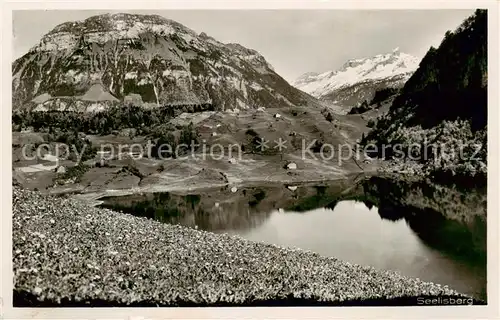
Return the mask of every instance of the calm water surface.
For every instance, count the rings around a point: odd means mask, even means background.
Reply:
[[[200,228],[209,231],[237,234],[250,240],[265,242],[287,247],[297,247],[358,264],[371,266],[381,269],[398,271],[404,275],[446,285],[458,291],[486,300],[486,190],[458,190],[454,188],[416,184],[397,183],[387,179],[374,177],[357,183],[349,180],[320,185],[301,185],[296,188],[284,185],[274,185],[243,187],[232,193],[229,188],[208,190],[195,194],[182,194],[162,193],[103,198],[103,206],[166,222]]]

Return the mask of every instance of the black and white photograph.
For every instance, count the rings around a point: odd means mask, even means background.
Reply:
[[[13,308],[97,308],[120,307],[154,308],[231,307],[443,307],[464,308],[499,304],[491,287],[492,274],[487,267],[499,255],[488,256],[489,227],[498,239],[498,226],[487,224],[488,215],[496,214],[487,201],[496,193],[489,189],[488,125],[497,126],[488,111],[488,80],[499,72],[489,67],[489,47],[490,19],[497,18],[488,7],[373,9],[230,9],[155,9],[131,10],[116,4],[113,9],[11,10],[11,66],[2,66],[11,80],[10,142],[11,188],[12,214],[11,279],[12,304]]]

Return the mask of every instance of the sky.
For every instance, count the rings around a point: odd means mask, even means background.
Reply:
[[[291,82],[305,72],[324,72],[340,68],[347,60],[368,57],[383,53],[387,53],[398,47],[403,52],[422,58],[431,46],[438,46],[447,30],[454,30],[464,19],[472,14],[474,10],[433,9],[435,10],[236,10],[162,10],[148,11],[126,10],[121,12],[148,14],[158,14],[181,23],[199,33],[204,32],[223,43],[234,42],[259,51],[274,68],[276,72]],[[61,23],[69,21],[82,20],[91,16],[115,11],[74,10],[70,11],[52,10],[25,10],[13,12],[13,57],[17,58],[23,55],[40,40],[42,36]]]

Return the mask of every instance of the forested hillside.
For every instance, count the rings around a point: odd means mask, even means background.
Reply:
[[[417,160],[413,164],[416,169],[427,175],[442,176],[486,176],[487,112],[487,10],[478,10],[468,18],[454,31],[448,31],[438,49],[431,47],[421,62],[418,69],[406,83],[400,94],[394,101],[388,114],[380,118],[372,130],[362,142],[363,144],[374,143],[378,148],[376,154],[383,157],[401,160],[402,153],[407,161],[409,157]],[[383,152],[383,145],[392,145]]]

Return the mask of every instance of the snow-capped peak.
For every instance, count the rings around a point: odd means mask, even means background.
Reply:
[[[405,81],[417,68],[420,60],[410,55],[400,52],[399,48],[395,48],[391,53],[381,54],[369,58],[353,59],[348,60],[339,70],[333,71],[328,71],[320,74],[308,73],[301,76],[294,81],[293,85],[299,89],[319,98],[328,94],[335,90],[362,82],[389,79],[394,77],[405,78]]]

